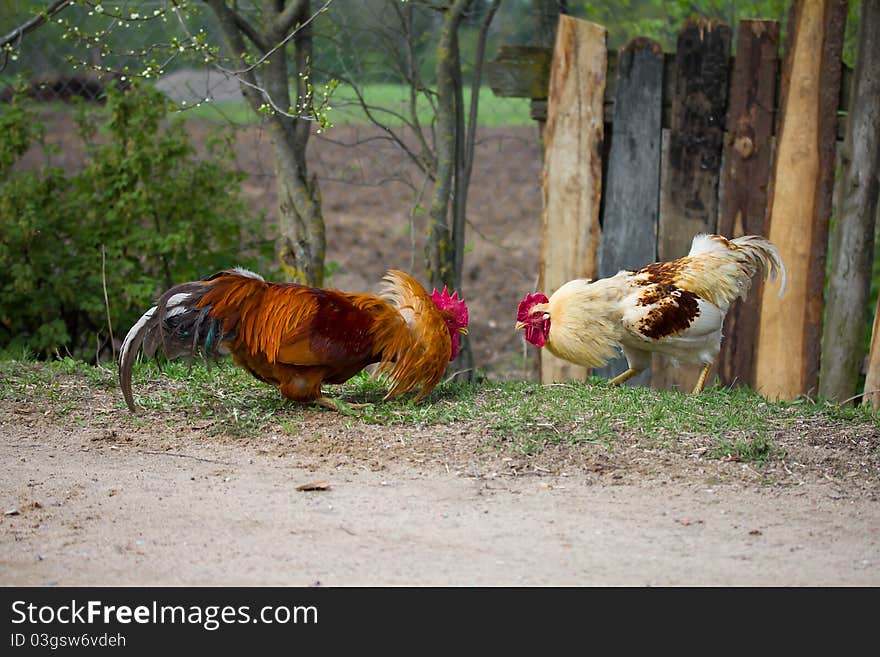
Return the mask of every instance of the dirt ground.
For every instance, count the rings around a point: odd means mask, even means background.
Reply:
[[[668,450],[625,440],[613,448],[555,447],[529,459],[513,453],[476,425],[379,427],[324,411],[303,410],[294,433],[274,429],[252,440],[207,434],[202,426],[156,411],[138,424],[121,408],[118,393],[98,390],[87,405],[69,413],[26,398],[0,402],[0,585],[266,585],[325,586],[397,585],[870,586],[880,585],[880,436],[874,427],[806,425],[776,438],[786,458],[764,467],[705,458],[699,442],[685,435]],[[533,363],[511,326],[517,301],[535,286],[540,236],[540,161],[535,128],[502,128],[481,132],[470,208],[472,251],[468,254],[463,293],[469,304],[476,364],[491,379],[533,378]],[[340,264],[331,284],[353,291],[374,290],[387,267],[420,271],[422,227],[407,214],[421,186],[406,158],[368,129],[340,128],[312,144],[311,158],[321,184],[328,231],[328,260]],[[270,149],[265,132],[253,127],[239,133],[240,163],[251,175],[244,191],[253,204],[275,216]],[[297,490],[315,482],[320,490]]]
[[[117,390],[97,390],[89,401],[72,411],[23,399],[0,401],[0,509],[0,583],[11,585],[69,585],[516,586],[875,586],[880,584],[880,455],[876,426],[833,426],[807,422],[773,439],[786,455],[764,466],[707,458],[699,436],[680,436],[663,448],[624,435],[611,446],[557,445],[525,458],[474,421],[442,426],[378,426],[323,410],[302,409],[288,427],[275,425],[251,439],[211,433],[179,411],[150,411],[137,423],[123,408]]]

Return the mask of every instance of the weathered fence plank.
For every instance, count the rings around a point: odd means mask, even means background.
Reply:
[[[604,210],[598,258],[597,277],[612,276],[622,269],[636,270],[657,260],[657,228],[660,176],[661,124],[664,58],[659,43],[639,37],[626,45],[618,55],[615,105],[618,109],[611,141],[606,180]],[[600,377],[612,378],[627,369],[626,360],[622,357],[593,372]],[[628,381],[629,385],[649,385],[650,372],[646,371]]]
[[[731,80],[726,142],[726,156],[721,188],[718,233],[728,237],[737,237],[747,234],[768,235],[767,206],[772,146],[773,106],[776,90],[779,25],[776,21],[756,20],[742,20],[739,24],[735,62]],[[733,302],[724,323],[722,349],[716,362],[717,373],[723,385],[754,385],[754,359],[758,328],[762,282],[756,278],[746,300]]]
[[[538,288],[549,295],[569,279],[595,277],[596,257],[600,231],[599,214],[601,191],[601,154],[603,139],[603,100],[606,66],[606,31],[602,26],[565,15],[560,15],[551,69],[547,122],[543,134],[545,147],[542,180],[543,209],[542,216],[543,234]],[[546,382],[586,379],[587,371],[555,357],[546,350],[541,350],[541,381]]]
[[[878,177],[880,173],[880,50],[875,40],[880,34],[880,0],[862,0],[859,30],[859,44],[852,91],[853,101],[847,124],[847,132],[841,156],[840,184],[837,195],[837,222],[832,237],[831,262],[821,353],[820,396],[841,401],[851,400],[855,396],[863,360],[863,341],[869,305],[876,216],[878,207]],[[875,407],[880,394],[870,395],[871,391],[880,387],[880,355],[874,352],[868,362],[875,368],[866,378],[872,384],[864,387]]]
[[[757,390],[770,398],[791,399],[818,391],[819,343],[825,272],[825,255],[835,167],[835,137],[841,68],[840,61],[846,12],[846,0],[795,0],[791,8],[788,42],[783,67],[774,170],[771,188],[769,237],[777,246],[788,271],[788,288],[782,299],[777,296],[778,286],[765,285],[763,290],[755,375]]]
[[[731,33],[730,27],[719,21],[694,18],[686,22],[678,36],[676,59],[677,78],[672,108],[672,120],[664,162],[665,173],[660,198],[660,212],[658,232],[658,259],[669,260],[686,255],[695,234],[716,231],[718,210],[718,189],[722,156],[724,120],[727,105],[728,73]],[[672,367],[665,357],[654,355],[652,386],[656,388],[690,390],[699,376],[699,366]]]

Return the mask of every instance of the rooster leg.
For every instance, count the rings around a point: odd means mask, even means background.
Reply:
[[[634,376],[640,373],[641,370],[630,368],[624,372],[611,380],[608,383],[609,386],[617,386],[625,382]]]
[[[699,376],[696,384],[692,392],[692,394],[696,395],[702,392],[710,370],[712,366],[712,363],[707,363],[703,368]]]

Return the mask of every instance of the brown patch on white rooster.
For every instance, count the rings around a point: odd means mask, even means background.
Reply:
[[[693,293],[667,285],[659,284],[648,286],[638,300],[638,305],[647,306],[655,305],[639,323],[639,331],[648,338],[657,339],[678,334],[688,329],[694,320],[700,313],[697,298]]]

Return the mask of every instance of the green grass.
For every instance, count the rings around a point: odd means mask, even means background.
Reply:
[[[343,386],[327,386],[324,392],[347,403],[368,403],[366,408],[350,411],[348,421],[368,424],[449,427],[451,437],[461,430],[486,436],[525,455],[538,453],[548,445],[570,446],[595,445],[610,449],[624,436],[654,450],[686,442],[711,441],[706,457],[755,462],[776,459],[780,453],[773,436],[806,421],[819,422],[830,431],[842,425],[859,424],[880,428],[880,414],[865,407],[845,407],[802,399],[792,402],[769,402],[750,390],[713,388],[696,397],[673,392],[631,387],[609,388],[603,380],[543,386],[528,381],[478,384],[448,383],[439,385],[423,404],[414,404],[410,398],[384,402],[385,385],[362,372]],[[285,401],[274,388],[260,383],[229,362],[208,367],[204,364],[168,363],[161,369],[152,361],[135,367],[134,390],[137,403],[147,410],[165,414],[168,425],[201,424],[211,433],[256,437],[272,426],[293,427],[304,414],[315,412],[313,408]],[[129,416],[119,392],[115,368],[93,367],[70,358],[50,363],[8,359],[0,361],[0,400],[39,402],[60,417],[82,417],[97,391],[106,391],[113,402],[103,404],[104,413],[118,413],[137,424],[144,416]]]
[[[483,126],[515,126],[532,125],[534,121],[530,117],[529,99],[497,97],[488,87],[482,87],[480,94],[478,125]],[[402,125],[401,114],[408,116],[408,89],[402,85],[385,83],[367,85],[364,93],[368,105],[376,107],[375,116],[385,124],[392,126]],[[243,100],[204,103],[197,107],[191,107],[185,111],[186,117],[246,124],[255,122],[259,119]],[[352,88],[341,84],[332,94],[327,115],[331,123],[336,126],[367,124],[370,120],[362,109]],[[432,112],[425,98],[420,98],[417,108],[420,121],[427,127],[432,117]],[[470,101],[470,90],[466,89],[464,95],[466,105]]]
[[[710,449],[707,454],[711,458],[728,458],[739,461],[760,463],[774,458],[779,450],[771,440],[764,436],[759,436],[754,438],[741,438],[734,440],[720,439],[714,448]]]

